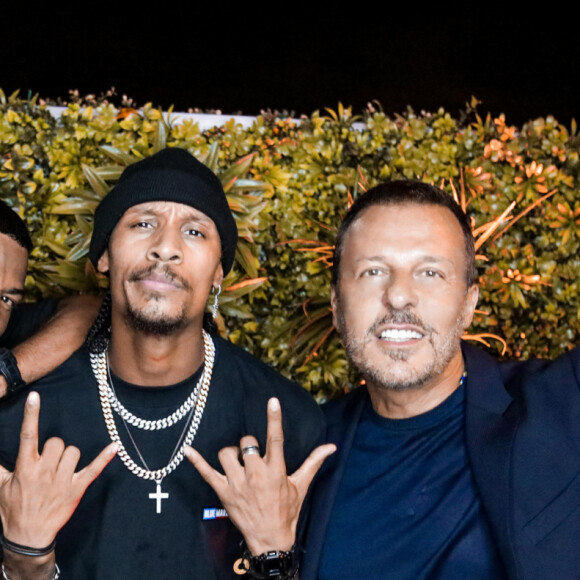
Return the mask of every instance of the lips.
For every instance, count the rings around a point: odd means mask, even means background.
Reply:
[[[158,273],[153,273],[145,277],[140,278],[140,281],[146,284],[150,284],[156,286],[168,286],[174,288],[178,288],[179,284],[172,278],[166,275]]]
[[[413,339],[421,338],[433,330],[428,326],[415,314],[408,310],[390,310],[369,328],[369,333],[379,338],[393,338],[394,340]]]
[[[400,311],[392,310],[374,323],[369,330],[369,334],[389,343],[411,343],[422,339],[427,335],[432,334],[434,330],[423,322],[417,315],[407,310]]]

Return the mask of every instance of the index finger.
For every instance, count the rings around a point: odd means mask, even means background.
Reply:
[[[28,396],[25,405],[22,424],[20,434],[20,445],[16,463],[16,470],[23,461],[34,460],[38,458],[38,432],[40,405],[40,397],[37,392],[31,391]]]
[[[272,398],[268,400],[267,413],[267,441],[265,457],[264,458],[267,463],[281,469],[285,472],[286,468],[284,456],[284,437],[282,421],[282,416],[280,403],[277,398]]]
[[[74,476],[83,493],[88,487],[100,474],[117,453],[118,449],[118,443],[113,442],[103,449],[93,461],[77,473]]]
[[[184,454],[197,470],[205,481],[210,485],[219,496],[225,486],[227,488],[227,481],[226,477],[211,467],[198,451],[190,446],[186,446],[184,450]]]

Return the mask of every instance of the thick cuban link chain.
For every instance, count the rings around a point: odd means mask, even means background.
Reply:
[[[165,467],[154,471],[146,469],[138,465],[129,455],[119,436],[114,416],[114,412],[108,395],[107,366],[107,356],[102,354],[90,354],[91,365],[99,387],[99,396],[105,422],[110,439],[118,444],[118,455],[128,470],[138,477],[148,480],[161,481],[178,467],[184,458],[184,448],[191,445],[198,430],[207,400],[215,356],[215,348],[210,336],[206,357],[204,372],[207,371],[205,381],[200,380],[194,390],[195,400],[194,407],[189,411],[194,414],[182,445],[175,452],[169,462]]]
[[[201,382],[202,388],[208,386],[211,379],[211,374],[213,366],[215,349],[210,335],[203,329],[204,351],[204,367],[196,389],[190,395],[186,401],[175,411],[167,417],[157,420],[146,420],[136,416],[124,407],[117,397],[113,388],[108,363],[106,369],[106,374],[102,379],[97,378],[98,381],[103,380],[106,385],[108,396],[112,407],[121,417],[125,421],[131,425],[144,430],[160,430],[172,426],[188,414],[195,404],[197,395]],[[106,362],[106,354],[102,353],[100,356],[104,357]],[[107,375],[109,379],[107,382]]]

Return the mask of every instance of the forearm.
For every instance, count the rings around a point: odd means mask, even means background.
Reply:
[[[21,498],[13,498],[9,505],[12,509],[17,506],[21,507],[14,514],[0,506],[2,514],[2,525],[0,529],[0,549],[3,556],[3,573],[2,580],[6,577],[10,580],[19,579],[43,580],[47,578],[54,579],[56,570],[55,561],[55,532],[42,523],[45,519],[37,509],[29,510],[22,506],[28,506],[31,502],[22,502]]]
[[[42,377],[64,362],[70,355],[82,345],[88,331],[95,318],[102,300],[101,297],[87,295],[70,297],[63,300],[54,316],[44,324],[40,330],[27,340],[11,349],[17,361],[22,378],[26,383],[30,383]],[[2,376],[0,383],[0,396],[5,393],[6,384]]]

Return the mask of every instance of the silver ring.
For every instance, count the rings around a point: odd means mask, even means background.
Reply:
[[[260,453],[259,447],[255,445],[251,445],[244,447],[241,451],[242,457],[244,457],[248,455],[257,454],[259,455]]]

